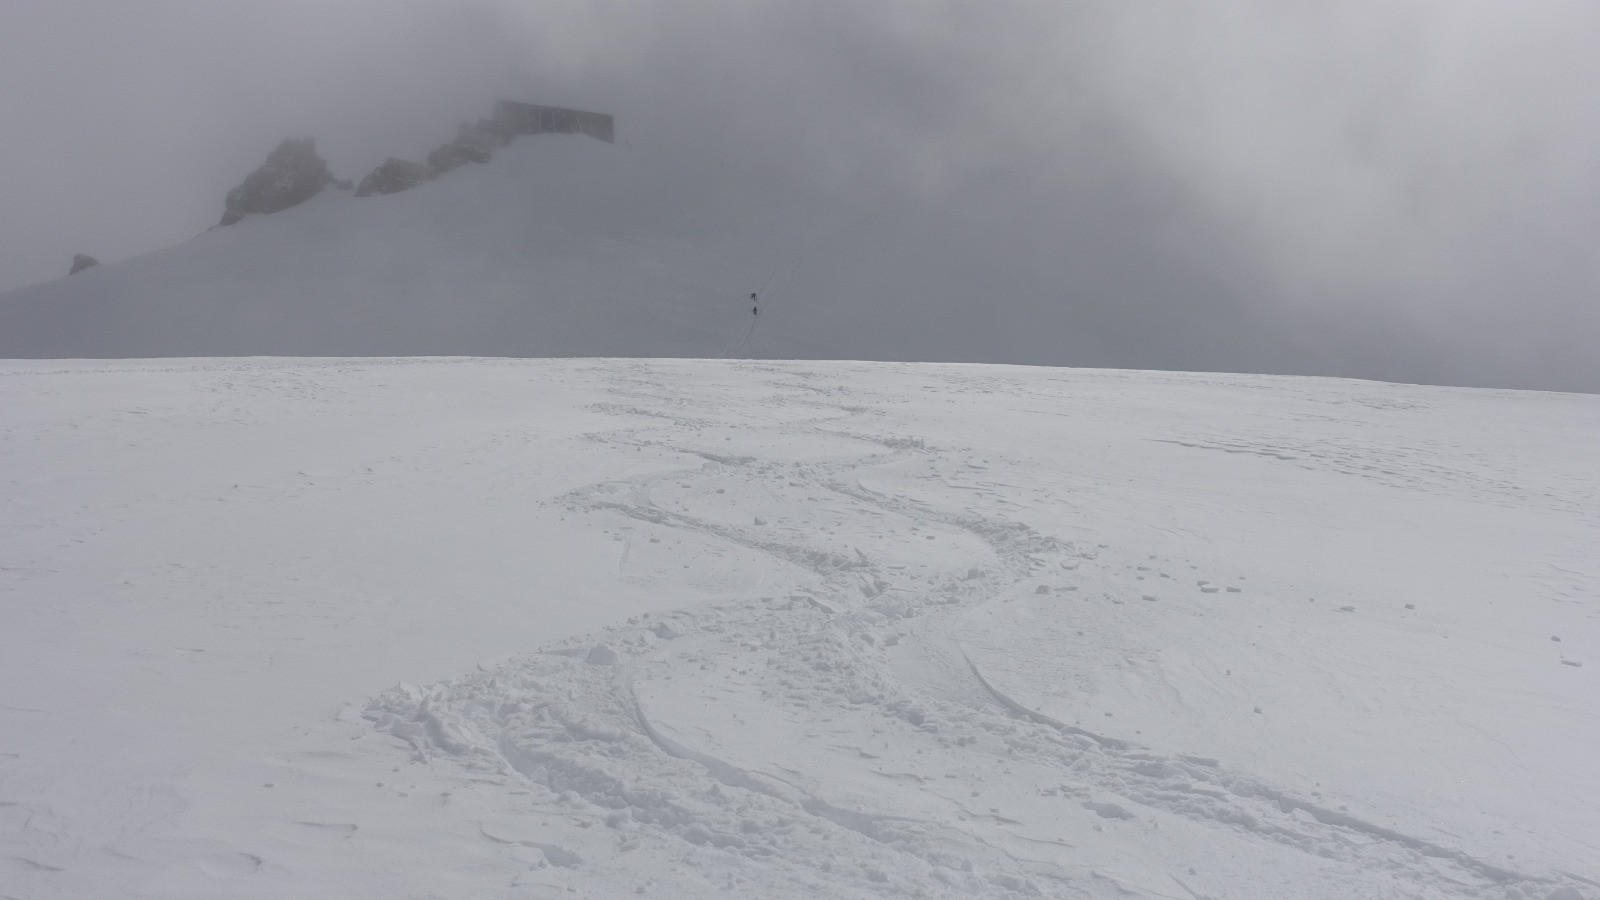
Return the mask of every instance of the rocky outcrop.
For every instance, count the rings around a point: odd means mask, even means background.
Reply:
[[[580,133],[607,142],[614,142],[614,121],[611,115],[564,108],[543,106],[507,101],[496,103],[493,117],[459,125],[456,139],[438,147],[428,155],[426,164],[391,158],[363,179],[356,192],[357,197],[394,193],[409,189],[462,166],[489,162],[496,149],[505,146],[516,136],[549,133]]]
[[[312,138],[285,140],[269,154],[264,164],[228,193],[221,225],[231,225],[248,215],[274,213],[306,201],[326,187],[342,185],[329,171],[326,163],[317,153]]]
[[[356,197],[365,197],[374,194],[391,194],[410,189],[432,179],[437,174],[430,166],[406,160],[391,157],[363,179],[356,190]]]
[[[429,154],[427,161],[430,168],[438,175],[468,164],[479,164],[488,162],[496,149],[510,142],[511,136],[503,131],[492,119],[482,119],[475,123],[464,123],[459,126],[457,136],[454,140],[437,148]]]
[[[582,133],[607,142],[614,142],[614,121],[611,115],[563,108],[541,106],[502,100],[495,105],[493,117],[460,124],[455,139],[434,149],[423,163],[391,157],[362,179],[355,192],[356,197],[391,194],[411,189],[462,166],[489,162],[495,150],[506,145],[516,136],[546,133]]]
[[[74,274],[84,270],[99,265],[98,260],[87,254],[79,253],[75,255],[70,268],[69,275]]]
[[[479,164],[488,162],[492,156],[492,151],[483,148],[455,143],[451,143],[440,146],[430,153],[427,159],[427,166],[436,176],[468,164]]]
[[[425,164],[391,157],[364,178],[356,190],[356,196],[363,197],[375,194],[390,194],[409,189],[462,166],[489,162],[495,150],[510,142],[511,137],[493,119],[483,119],[473,123],[460,124],[456,139],[434,149],[428,156]]]
[[[493,110],[494,122],[502,132],[512,136],[548,133],[575,133],[584,134],[608,143],[615,143],[614,119],[612,115],[581,110],[508,101],[498,101]]]

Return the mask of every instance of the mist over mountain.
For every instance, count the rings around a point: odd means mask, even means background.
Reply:
[[[649,149],[613,146],[579,134],[522,136],[484,165],[469,165],[392,196],[356,196],[330,188],[302,205],[246,219],[164,250],[0,298],[0,354],[16,357],[129,357],[271,355],[755,356],[929,359],[1196,368],[1292,368],[1302,348],[1228,302],[1200,266],[1185,266],[1156,250],[1136,267],[1120,266],[1102,247],[1134,238],[1147,223],[1099,218],[1104,227],[1063,236],[1051,210],[978,196],[957,198],[948,209],[868,195],[812,196],[805,205],[778,196],[754,174],[729,172],[714,191],[680,179],[681,163]],[[968,239],[971,228],[1031,217],[1041,220],[1007,258],[995,259]],[[1198,301],[1174,310],[1159,309],[1160,292],[1137,286],[1185,278]],[[1120,353],[1143,321],[1155,327],[1144,349]],[[252,180],[282,178],[270,161]],[[752,315],[749,294],[759,293],[763,316]]]
[[[1156,208],[1141,216],[1093,215],[1096,227],[1071,227],[1058,208],[1031,202],[1008,185],[931,205],[859,192],[783,199],[755,173],[728,171],[714,190],[680,178],[683,163],[651,150],[606,144],[580,134],[521,137],[485,164],[464,166],[400,194],[360,197],[332,188],[295,207],[215,229],[177,246],[0,296],[0,355],[22,358],[87,357],[436,355],[865,358],[1341,374],[1404,380],[1470,380],[1472,372],[1430,368],[1416,356],[1419,334],[1353,335],[1370,355],[1343,359],[1311,316],[1267,319],[1238,301],[1205,262],[1164,248],[1152,237],[1163,214],[1172,228],[1183,211]],[[1031,223],[1007,255],[998,258],[970,237],[1020,220]],[[1131,264],[1112,249],[1148,241],[1150,253]],[[1169,306],[1168,284],[1182,284],[1189,302]],[[751,316],[751,292],[760,293],[761,316]]]
[[[655,355],[706,352],[673,333],[738,334],[745,324],[723,317],[772,277],[772,313],[794,319],[755,329],[746,352],[1325,374],[1491,386],[1600,390],[1600,364],[1590,350],[1600,332],[1600,274],[1587,239],[1600,222],[1594,117],[1576,115],[1596,66],[1584,40],[1598,14],[1576,3],[1513,11],[1442,3],[1353,3],[1334,10],[1237,0],[1203,11],[1043,5],[693,3],[572,5],[297,0],[204,9],[160,0],[133,9],[73,3],[0,9],[0,114],[20,139],[0,149],[0,289],[58,278],[79,251],[107,264],[71,283],[0,296],[6,354],[201,352],[176,336],[223,333],[217,317],[249,320],[252,346],[340,352],[593,352],[596,347],[641,347]],[[423,162],[455,128],[502,97],[613,113],[629,182],[586,182],[584,195],[613,214],[555,220],[518,210],[519,223],[557,230],[587,264],[683,266],[680,294],[662,300],[641,276],[603,290],[625,329],[583,336],[572,322],[597,310],[590,288],[613,276],[588,272],[580,292],[488,272],[472,242],[438,235],[425,255],[406,252],[408,280],[386,307],[369,295],[361,328],[338,326],[343,300],[327,279],[381,283],[391,275],[351,268],[396,228],[430,231],[456,172],[414,198],[328,213],[286,210],[287,221],[177,249],[224,214],[224,196],[285,137],[313,137],[333,176],[358,181],[390,158]],[[345,260],[324,270],[269,257],[291,239],[288,223],[311,216],[338,247],[308,251]],[[700,293],[715,316],[627,333],[633,307],[683,306]],[[151,250],[185,300],[206,283],[204,313],[154,296]],[[521,226],[482,206],[478,225],[507,243]],[[610,228],[651,246],[645,263],[607,242]],[[231,304],[219,292],[235,262],[251,272]],[[473,266],[500,299],[461,297]],[[517,296],[516,341],[497,315]],[[181,320],[175,325],[133,314],[160,308]],[[692,271],[707,258],[734,272]]]
[[[1600,466],[1600,114],[1600,3],[1385,0],[1221,0],[1184,4],[942,0],[0,0],[0,898],[242,898],[1110,898],[1600,900]]]

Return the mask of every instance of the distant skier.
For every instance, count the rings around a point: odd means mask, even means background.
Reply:
[[[752,309],[752,315],[758,315],[759,313],[758,292],[752,292],[750,298],[753,304]]]

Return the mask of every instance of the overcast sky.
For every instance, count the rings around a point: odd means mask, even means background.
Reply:
[[[714,192],[731,184],[760,184],[765,213],[782,217],[786,203],[844,196],[912,227],[883,226],[854,245],[938,274],[949,321],[984,320],[993,341],[981,355],[1022,361],[1314,372],[1474,384],[1600,390],[1600,4],[1270,0],[1052,2],[579,0],[239,0],[0,0],[0,291],[61,276],[78,250],[112,261],[185,240],[218,221],[224,196],[284,136],[312,136],[337,175],[358,179],[389,154],[419,158],[502,96],[613,112],[627,142],[681,161],[685,182]],[[1050,356],[1063,343],[1076,347],[1074,360]]]

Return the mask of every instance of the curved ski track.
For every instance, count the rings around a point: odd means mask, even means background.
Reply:
[[[1060,579],[1098,554],[985,511],[941,507],[867,487],[862,476],[889,470],[935,479],[971,448],[938,448],[887,430],[840,390],[813,383],[805,373],[752,364],[739,370],[771,382],[770,406],[793,418],[786,431],[853,442],[861,449],[819,461],[725,457],[687,443],[715,412],[694,407],[644,372],[613,371],[617,393],[638,402],[605,409],[644,422],[593,437],[610,445],[673,446],[700,461],[681,470],[585,487],[556,501],[600,520],[621,517],[662,533],[678,532],[765,554],[791,573],[797,588],[782,595],[634,620],[581,641],[563,643],[430,688],[400,686],[374,700],[366,713],[376,726],[407,740],[422,759],[450,758],[531,791],[530,801],[617,832],[613,856],[583,859],[551,847],[551,864],[589,866],[598,885],[627,886],[632,859],[666,859],[683,880],[655,885],[661,889],[766,896],[1153,896],[1191,898],[1240,895],[1255,860],[1297,860],[1302,883],[1256,886],[1265,896],[1471,897],[1543,900],[1576,886],[1575,876],[1516,872],[1293,795],[1213,760],[1148,752],[1131,741],[1058,722],[1001,693],[962,648],[963,618],[1047,573]],[[658,498],[667,483],[702,504],[718,502],[717,485],[764,492],[806,513],[795,521],[753,522]],[[1111,828],[1139,828],[1153,858],[1168,860],[1166,881],[1134,876],[1102,847],[1070,844],[1056,833],[1098,835]],[[1195,872],[1219,838],[1240,849],[1234,866]],[[992,777],[1006,800],[994,807],[966,788]],[[849,540],[846,523],[881,522],[877,541]],[[911,551],[932,539],[939,553]]]

